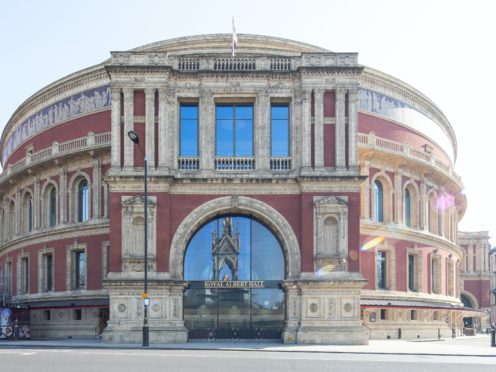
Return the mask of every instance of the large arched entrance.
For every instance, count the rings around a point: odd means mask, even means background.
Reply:
[[[184,295],[184,323],[188,330],[188,340],[241,340],[246,339],[269,340],[280,340],[285,320],[285,295],[280,286],[286,275],[285,258],[280,242],[268,227],[252,217],[240,215],[223,215],[212,219],[198,229],[189,242],[184,255],[184,279],[190,284]]]

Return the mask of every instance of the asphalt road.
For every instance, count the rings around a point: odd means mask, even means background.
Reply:
[[[124,372],[131,371],[143,372],[148,371],[163,371],[186,372],[192,371],[211,372],[229,371],[234,372],[260,372],[264,371],[277,372],[309,371],[372,372],[396,372],[441,371],[449,369],[454,372],[491,371],[496,369],[496,357],[481,357],[394,355],[326,353],[284,352],[198,350],[138,350],[66,349],[0,349],[0,371],[10,372],[27,371],[46,372],[69,371],[73,372],[86,371]]]

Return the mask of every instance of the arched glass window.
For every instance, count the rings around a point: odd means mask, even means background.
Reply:
[[[380,222],[384,222],[384,204],[383,206],[384,199],[384,195],[382,183],[378,180],[375,180],[374,185],[374,211],[373,209],[374,214],[373,217],[375,221]]]
[[[50,191],[49,198],[49,227],[52,227],[56,225],[56,206],[57,208],[56,201],[56,190],[54,186]]]
[[[83,222],[89,220],[89,196],[88,183],[86,179],[79,182],[77,191],[78,213],[78,217],[77,222]]]
[[[184,280],[284,280],[285,271],[283,252],[280,244],[271,231],[257,221],[246,217],[237,216],[218,218],[204,225],[192,238],[185,253],[184,264]]]
[[[405,225],[409,227],[411,226],[411,197],[408,188],[405,189],[404,199],[404,203]]]
[[[31,232],[33,228],[33,202],[32,197],[33,196],[29,195],[27,200],[26,211],[27,225],[26,223],[27,232]]]
[[[285,295],[280,285],[285,276],[285,262],[282,247],[272,232],[262,224],[251,218],[240,216],[224,216],[215,219],[206,224],[197,231],[189,243],[184,258],[184,279],[189,281],[189,286],[184,295],[184,320],[189,339],[275,339],[280,339],[285,323]]]

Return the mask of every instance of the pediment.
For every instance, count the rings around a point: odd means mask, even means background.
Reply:
[[[329,197],[324,197],[317,199],[314,203],[315,206],[329,206],[334,205],[339,206],[348,205],[348,198],[345,196],[340,197],[332,196],[327,196]]]

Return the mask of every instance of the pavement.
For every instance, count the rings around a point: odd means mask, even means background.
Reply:
[[[250,343],[242,342],[201,342],[168,344],[151,344],[148,348],[137,344],[115,344],[103,343],[100,339],[88,338],[53,339],[34,339],[13,341],[9,340],[0,340],[0,349],[11,348],[45,348],[86,349],[133,349],[170,350],[206,350],[288,352],[366,354],[426,355],[453,356],[478,356],[485,357],[489,356],[496,357],[496,347],[491,347],[490,336],[482,334],[480,335],[441,339],[387,340],[370,340],[368,345],[321,345],[315,344],[303,345],[254,342]]]

